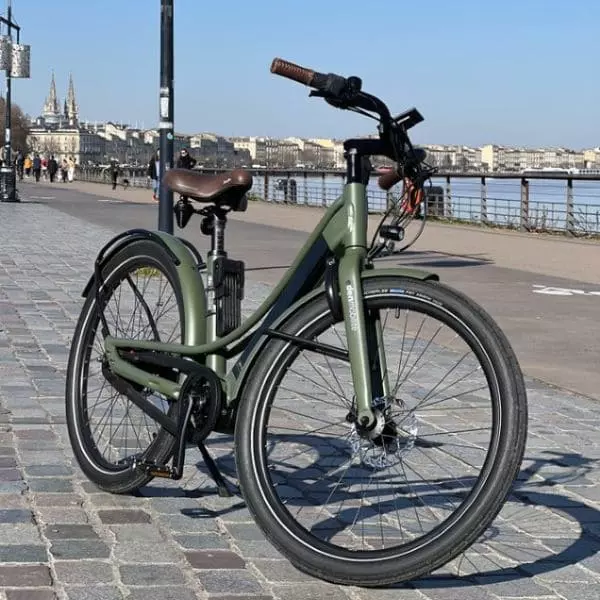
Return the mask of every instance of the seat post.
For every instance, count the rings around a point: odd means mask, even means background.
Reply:
[[[225,231],[227,219],[226,216],[226,212],[216,209],[212,216],[211,252],[212,257],[222,256],[226,256],[225,245]]]

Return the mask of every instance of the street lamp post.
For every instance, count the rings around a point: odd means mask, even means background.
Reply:
[[[7,26],[8,34],[0,36],[0,69],[5,70],[6,76],[5,123],[4,155],[0,175],[0,202],[19,202],[16,187],[16,177],[14,165],[12,159],[12,146],[11,115],[12,107],[11,98],[12,78],[30,78],[30,45],[20,44],[20,27],[13,21],[12,10],[12,0],[7,0],[7,17],[0,16],[0,23]],[[12,40],[12,29],[16,30],[16,44]]]
[[[174,58],[173,35],[173,6],[174,0],[161,0],[161,40],[159,118],[160,140],[159,179],[160,184],[159,193],[159,230],[173,234],[173,193],[167,189],[163,182],[166,170],[173,167],[174,145],[174,105],[173,66]]]

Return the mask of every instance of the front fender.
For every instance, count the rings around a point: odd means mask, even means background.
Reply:
[[[257,333],[260,337],[249,353],[237,362],[226,378],[228,403],[234,411],[238,403],[240,393],[251,370],[253,365],[270,338],[260,334],[260,328]],[[401,268],[369,269],[363,271],[361,275],[362,282],[377,277],[401,277],[417,279],[423,281],[439,281],[439,276],[434,273],[422,270],[402,267]],[[285,324],[296,311],[300,310],[321,295],[325,294],[324,288],[320,287],[303,296],[285,311],[269,328],[274,329],[281,329]]]
[[[82,295],[87,297],[106,264],[121,250],[131,243],[141,240],[150,240],[162,247],[172,261],[177,271],[181,286],[183,296],[185,333],[184,338],[186,345],[201,345],[206,343],[206,301],[204,285],[198,270],[205,265],[197,251],[189,242],[164,232],[139,229],[133,229],[122,233],[113,238],[100,250],[94,265],[94,273],[84,288]]]

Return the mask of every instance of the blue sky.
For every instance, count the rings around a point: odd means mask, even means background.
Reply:
[[[346,137],[370,132],[370,123],[357,115],[336,110],[319,100],[308,98],[305,87],[269,74],[272,57],[279,56],[321,71],[362,76],[364,89],[385,98],[394,113],[415,105],[427,119],[414,130],[417,143],[559,145],[578,148],[600,145],[598,50],[600,3],[596,0],[453,0],[305,0],[298,2],[267,0],[175,0],[175,129],[186,132],[212,131],[226,135],[248,135]],[[22,28],[22,41],[32,45],[32,79],[14,82],[14,99],[30,114],[39,115],[54,68],[60,97],[64,99],[70,70],[73,74],[82,118],[94,120],[120,120],[152,128],[158,122],[159,42],[160,0],[13,0],[14,14]]]

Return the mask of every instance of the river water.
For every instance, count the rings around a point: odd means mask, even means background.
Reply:
[[[451,179],[449,187],[445,178],[434,178],[432,182],[444,203],[443,209],[438,205],[438,214],[455,219],[479,222],[483,220],[500,225],[518,226],[521,219],[521,179],[498,179],[486,178],[486,202],[482,203],[482,189],[480,177]],[[276,202],[290,201],[315,206],[328,206],[341,194],[344,181],[343,175],[289,174],[289,181],[295,181],[295,199],[290,183],[286,195],[283,181],[287,180],[286,174],[272,174],[268,175],[267,190],[265,194],[265,177],[261,174],[255,176],[252,193],[264,199]],[[535,229],[565,229],[567,210],[567,181],[549,180],[529,180],[529,225]],[[581,232],[600,233],[600,181],[574,181],[572,191],[574,207],[575,226]],[[370,211],[382,212],[386,205],[386,193],[378,188],[375,177],[373,177],[368,188]],[[392,190],[392,196],[397,198],[400,188]]]

